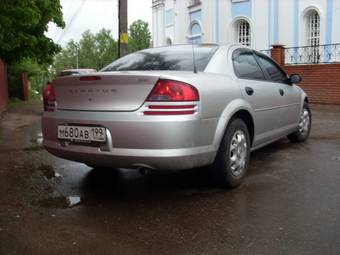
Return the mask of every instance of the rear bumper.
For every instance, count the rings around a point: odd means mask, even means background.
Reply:
[[[47,151],[56,156],[90,165],[120,168],[128,168],[145,167],[162,170],[180,170],[193,168],[211,164],[215,157],[217,149],[213,144],[213,140],[217,123],[217,119],[199,119],[196,115],[178,116],[139,116],[133,112],[125,113],[93,112],[59,111],[51,113],[44,113],[42,120],[42,127],[44,138],[43,144]],[[59,140],[57,137],[57,126],[66,124],[79,125],[98,125],[106,128],[107,139],[106,143],[96,147],[76,144],[69,144]]]

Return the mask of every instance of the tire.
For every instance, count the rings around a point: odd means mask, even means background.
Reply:
[[[243,120],[236,118],[232,119],[227,128],[223,138],[213,166],[214,178],[218,185],[225,188],[234,188],[239,186],[242,182],[246,175],[249,164],[250,156],[250,141],[249,132],[247,127]],[[234,144],[234,149],[232,148],[232,144]]]
[[[310,134],[311,129],[311,125],[312,119],[311,112],[308,104],[305,102],[303,106],[303,109],[301,115],[300,113],[299,125],[296,131],[293,133],[287,136],[290,141],[295,143],[302,142],[306,141]]]

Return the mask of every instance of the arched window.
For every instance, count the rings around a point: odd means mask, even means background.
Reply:
[[[190,43],[201,43],[202,41],[202,30],[200,24],[197,22],[192,22],[191,26],[190,27],[190,35],[188,36],[189,42]]]
[[[243,20],[239,20],[236,24],[236,32],[235,30],[236,40],[237,42],[243,45],[250,46],[251,44],[251,29],[249,23],[245,20],[241,19]]]
[[[307,9],[308,10],[303,13],[305,13],[303,17],[302,38],[302,44],[303,44],[310,47],[305,48],[303,53],[301,57],[303,62],[308,63],[319,63],[321,60],[322,56],[320,53],[319,44],[320,46],[320,16],[317,10],[313,8]]]
[[[320,43],[320,17],[317,11],[316,10],[312,10],[307,13],[306,18],[306,43],[309,46],[318,46]]]
[[[192,37],[194,35],[200,35],[201,33],[201,28],[199,24],[198,23],[194,23],[191,27],[191,33]]]

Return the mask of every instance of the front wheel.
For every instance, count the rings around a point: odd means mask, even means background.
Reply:
[[[300,115],[299,123],[298,128],[295,132],[289,135],[288,134],[288,139],[292,142],[304,142],[309,136],[311,129],[311,119],[312,121],[311,112],[309,106],[307,103],[304,103],[302,111]]]
[[[250,156],[250,141],[249,132],[247,127],[243,120],[237,118],[232,120],[228,126],[222,141],[217,155],[213,166],[214,176],[218,184],[224,187],[231,188],[235,188],[241,184],[247,172]]]

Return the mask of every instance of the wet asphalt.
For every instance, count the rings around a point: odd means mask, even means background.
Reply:
[[[285,138],[253,153],[248,176],[242,186],[233,190],[217,189],[209,177],[208,169],[197,169],[174,173],[151,173],[144,176],[133,170],[92,169],[84,165],[56,158],[45,151],[41,146],[42,139],[40,129],[41,103],[23,103],[10,106],[0,122],[0,254],[189,254],[340,254],[340,106],[312,105],[313,123],[311,137],[305,144],[292,144]]]

